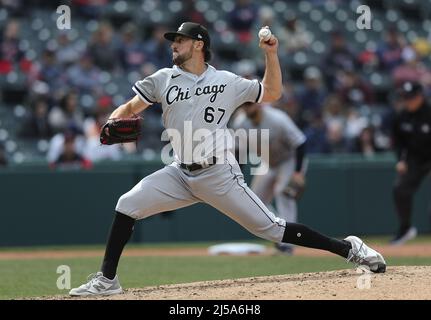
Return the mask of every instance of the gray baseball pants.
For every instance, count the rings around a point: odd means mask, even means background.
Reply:
[[[210,167],[190,172],[186,169],[183,169],[175,162],[145,177],[128,192],[121,196],[116,207],[116,211],[136,219],[143,219],[158,213],[185,207],[200,202],[206,203],[228,216],[252,233],[261,238],[275,242],[279,242],[282,240],[286,224],[285,220],[275,216],[246,184],[239,166],[234,157],[227,157],[223,164],[216,164]]]

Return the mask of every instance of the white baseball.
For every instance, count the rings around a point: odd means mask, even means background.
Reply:
[[[269,28],[270,27],[265,27],[261,28],[258,34],[259,38],[262,39],[264,40],[262,41],[268,41],[270,38],[272,34]]]

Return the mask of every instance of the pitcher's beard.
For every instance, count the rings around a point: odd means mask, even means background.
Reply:
[[[178,54],[175,58],[173,55],[172,61],[174,65],[180,66],[190,59],[192,57],[192,53],[191,51],[181,55]]]

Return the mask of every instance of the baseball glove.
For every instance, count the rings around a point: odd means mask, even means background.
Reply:
[[[141,133],[142,121],[142,117],[134,117],[132,118],[118,118],[110,119],[103,125],[100,136],[100,142],[105,145],[110,145],[119,143],[136,142]]]
[[[302,199],[301,198],[305,190],[305,180],[300,180],[290,179],[290,180],[283,192],[286,195],[296,200]]]

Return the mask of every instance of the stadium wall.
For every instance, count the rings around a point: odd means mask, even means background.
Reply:
[[[105,243],[117,199],[143,177],[162,167],[160,163],[142,163],[142,161],[99,164],[89,171],[52,171],[43,164],[30,164],[10,167],[0,170],[1,217],[0,228],[0,246],[19,246]],[[307,190],[299,205],[299,221],[332,236],[343,236],[348,234],[367,235],[392,233],[398,228],[391,197],[391,189],[395,177],[394,168],[394,159],[390,157],[377,158],[368,160],[352,156],[346,157],[320,157],[311,159],[307,176]],[[241,227],[211,207],[203,204],[198,204],[177,211],[154,216],[138,223],[132,239],[133,242],[212,241],[250,240],[256,238]],[[414,221],[420,232],[430,232],[430,221],[427,212],[427,202],[430,198],[431,185],[428,178],[415,198]],[[248,168],[245,168],[246,178],[249,182]]]

